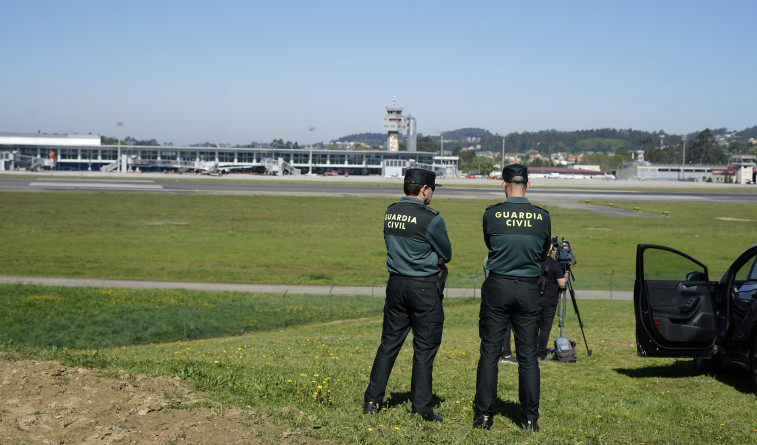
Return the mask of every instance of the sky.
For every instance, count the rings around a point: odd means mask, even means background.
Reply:
[[[281,139],[300,143],[325,142],[355,133],[380,132],[385,109],[393,100],[417,121],[418,133],[429,136],[466,127],[482,128],[498,134],[555,129],[565,131],[605,128],[631,129],[679,134],[724,127],[736,131],[757,125],[757,2],[750,0],[521,1],[308,1],[39,0],[0,0],[0,132],[90,134],[127,137],[183,145],[205,142],[243,144]]]

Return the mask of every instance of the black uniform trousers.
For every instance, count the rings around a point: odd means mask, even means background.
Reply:
[[[537,353],[538,357],[546,360],[547,352],[547,348],[550,336],[550,332],[553,324],[556,313],[556,304],[545,306],[541,306],[541,312],[539,318],[539,329]]]
[[[540,390],[540,374],[537,356],[538,321],[540,310],[540,298],[537,283],[506,278],[491,272],[482,285],[481,294],[482,302],[479,316],[480,356],[477,369],[476,392],[474,404],[478,414],[493,415],[494,406],[497,395],[498,363],[502,348],[506,328],[509,322],[514,335],[517,354],[519,381],[519,396],[524,420],[536,421],[538,417]]]
[[[537,352],[537,357],[541,359],[546,359],[547,355],[547,348],[550,336],[552,326],[556,312],[556,305],[542,305],[539,316],[539,328]],[[512,351],[510,346],[511,340],[511,330],[508,324],[504,337],[501,357],[506,357],[512,355]]]
[[[413,357],[410,398],[413,412],[423,414],[431,410],[433,363],[441,342],[444,318],[444,313],[441,299],[434,282],[420,281],[392,275],[387,282],[381,343],[378,349],[371,372],[369,383],[364,395],[364,401],[379,404],[383,401],[388,380],[398,354],[410,330],[413,330]]]

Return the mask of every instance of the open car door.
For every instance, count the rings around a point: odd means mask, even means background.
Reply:
[[[715,352],[715,341],[717,332],[716,311],[712,293],[713,287],[709,281],[707,266],[683,253],[665,246],[639,244],[637,248],[636,265],[636,277],[634,291],[634,303],[636,326],[637,354],[642,357],[711,357]]]

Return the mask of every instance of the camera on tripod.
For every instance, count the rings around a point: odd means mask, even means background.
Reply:
[[[556,260],[562,265],[566,265],[571,266],[576,264],[577,262],[573,254],[572,249],[570,242],[565,240],[563,236],[562,241],[558,241],[558,237],[553,237],[552,240],[553,249],[556,253]]]
[[[570,280],[575,278],[572,273],[571,266],[577,264],[570,242],[564,239],[564,236],[560,242],[557,237],[553,237],[551,241],[553,249],[556,253],[555,258],[562,268],[565,273],[569,274],[565,288],[569,293],[579,324],[587,351],[587,355],[590,357],[592,353],[588,346],[576,300],[574,290]],[[558,361],[575,361],[575,354],[573,350],[574,343],[564,337],[564,318],[566,313],[567,297],[565,290],[561,291],[562,297],[562,307],[559,312],[558,322],[560,327],[560,337],[555,340],[555,347]]]

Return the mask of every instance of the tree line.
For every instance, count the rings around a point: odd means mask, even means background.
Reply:
[[[715,136],[710,130],[706,129],[698,134],[693,140],[681,141],[674,145],[669,145],[662,148],[656,148],[652,139],[647,139],[643,142],[644,150],[644,160],[652,163],[671,164],[692,164],[723,165],[727,164],[733,155],[742,154],[755,154],[755,145],[744,141],[731,141],[726,145],[722,145],[716,141]]]

